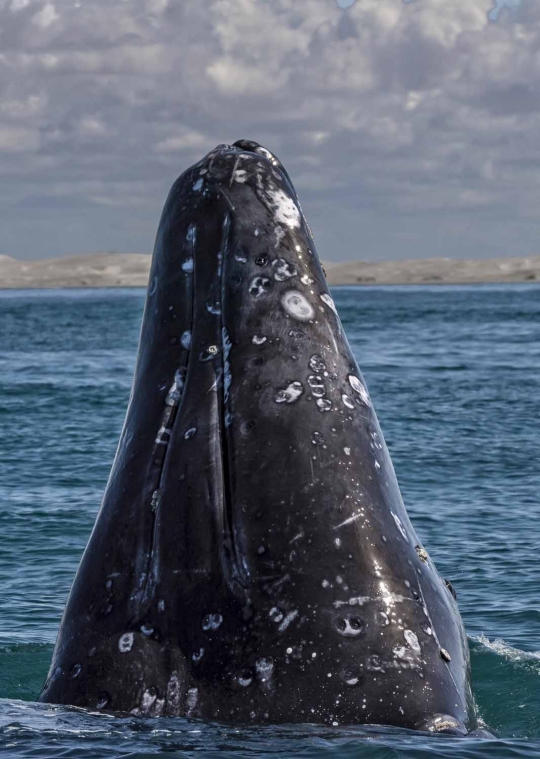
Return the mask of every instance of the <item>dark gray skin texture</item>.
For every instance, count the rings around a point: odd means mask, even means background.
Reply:
[[[332,302],[311,235],[289,179],[278,160],[255,142],[241,141],[232,146],[221,145],[177,179],[167,201],[157,235],[131,401],[103,503],[72,588],[41,700],[115,713],[188,716],[237,723],[381,724],[461,734],[477,727],[469,678],[469,648],[452,590],[439,575],[410,524],[376,415]]]

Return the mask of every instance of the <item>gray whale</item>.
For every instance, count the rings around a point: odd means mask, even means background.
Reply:
[[[441,578],[410,523],[366,385],[347,342],[292,183],[278,159],[257,143],[245,141],[219,146],[183,174],[172,187],[158,228],[131,399],[104,499],[70,594],[41,700],[115,713],[186,716],[237,723],[275,723],[378,724],[461,734],[477,727],[470,682],[468,644],[451,587]]]

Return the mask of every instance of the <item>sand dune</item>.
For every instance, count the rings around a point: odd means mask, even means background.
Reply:
[[[459,260],[441,258],[380,262],[356,262],[342,263],[324,262],[330,285],[420,284],[444,284],[540,282],[540,256],[523,258],[512,258]],[[150,256],[146,254],[110,253],[97,253],[60,258],[32,261],[22,261],[0,254],[0,288],[54,288],[77,287],[144,287],[147,283],[150,265]]]

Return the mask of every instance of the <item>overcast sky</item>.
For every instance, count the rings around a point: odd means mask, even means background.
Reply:
[[[0,253],[20,258],[39,258],[97,251],[150,252],[165,196],[177,175],[218,143],[247,138],[261,142],[281,158],[294,181],[322,258],[329,260],[381,260],[438,256],[481,257],[540,254],[540,0],[280,0],[0,0]]]

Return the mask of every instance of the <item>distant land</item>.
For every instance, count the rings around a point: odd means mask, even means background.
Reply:
[[[344,263],[323,262],[330,285],[429,284],[463,284],[540,282],[540,256],[533,257],[461,260],[440,258],[377,262],[360,261]],[[0,254],[0,289],[29,288],[147,287],[151,258],[149,254],[111,253],[97,253],[32,261],[22,261]]]

